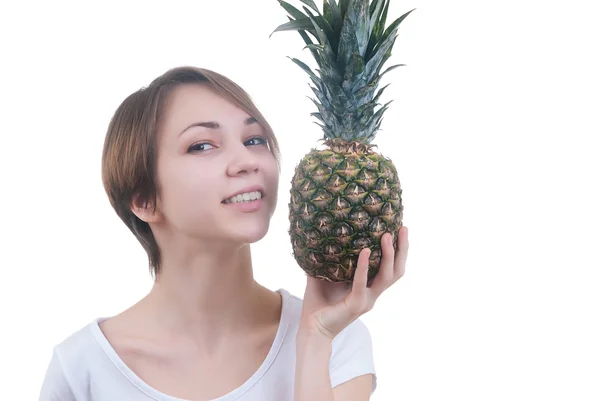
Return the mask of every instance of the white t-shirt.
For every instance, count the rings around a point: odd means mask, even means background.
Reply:
[[[39,401],[186,401],[163,393],[150,386],[134,373],[123,361],[112,347],[98,326],[105,318],[99,318],[71,335],[55,347],[42,387]],[[280,288],[283,302],[280,323],[273,343],[262,365],[243,385],[213,401],[293,401],[296,351],[295,341],[303,300]],[[356,320],[333,339],[329,369],[332,387],[365,374],[373,374],[372,393],[377,386],[370,333],[362,321]]]

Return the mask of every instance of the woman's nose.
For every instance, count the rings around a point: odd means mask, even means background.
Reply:
[[[232,157],[232,159],[228,167],[228,175],[235,176],[254,173],[259,170],[259,165],[257,157],[253,154],[247,146],[240,145],[241,149],[238,149]]]

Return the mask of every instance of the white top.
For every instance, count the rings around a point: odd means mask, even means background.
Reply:
[[[163,393],[150,386],[134,373],[123,361],[112,347],[100,329],[99,323],[107,318],[98,318],[71,335],[55,347],[41,390],[39,401],[187,401]],[[283,302],[280,323],[273,343],[265,360],[255,373],[241,386],[212,401],[293,401],[296,351],[295,341],[303,300],[280,288]],[[333,339],[329,369],[332,387],[364,374],[373,374],[372,393],[377,386],[370,333],[362,321],[356,320]]]

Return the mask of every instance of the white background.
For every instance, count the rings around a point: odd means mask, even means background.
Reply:
[[[407,63],[386,76],[384,83],[392,82],[382,100],[394,99],[375,143],[397,165],[402,182],[406,224],[410,229],[410,250],[406,275],[365,318],[373,337],[380,385],[372,400],[600,400],[600,202],[599,189],[600,31],[593,1],[501,1],[394,0],[389,12],[393,17],[417,8],[402,24],[390,64]],[[285,56],[311,57],[296,32],[268,35],[287,18],[275,0],[127,2],[68,2],[58,1],[4,2],[0,7],[0,142],[0,169],[2,222],[0,300],[2,328],[0,347],[0,400],[35,400],[54,344],[95,317],[116,314],[143,296],[151,286],[143,250],[109,206],[100,180],[100,158],[105,131],[112,113],[125,97],[171,67],[189,64],[217,70],[243,85],[273,125],[283,148],[283,164],[280,203],[269,235],[254,247],[257,280],[273,289],[283,287],[301,296],[305,279],[293,260],[286,227],[289,184],[295,164],[321,138],[318,126],[313,123],[307,76]]]

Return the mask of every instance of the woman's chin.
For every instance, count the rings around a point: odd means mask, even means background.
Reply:
[[[230,231],[230,237],[233,242],[244,244],[251,244],[259,241],[265,237],[268,231],[269,226],[268,222],[265,224],[259,224],[247,225],[243,227],[239,227],[239,229]]]
[[[270,224],[270,219],[257,219],[253,221],[237,224],[227,224],[219,222],[213,222],[210,226],[198,224],[190,227],[186,227],[188,235],[197,240],[207,244],[211,248],[215,248],[228,247],[255,243],[263,239],[267,234]],[[200,231],[196,230],[200,226]]]

